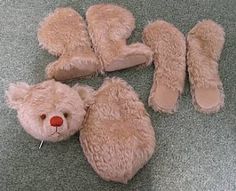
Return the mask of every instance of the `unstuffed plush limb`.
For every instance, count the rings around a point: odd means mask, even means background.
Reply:
[[[207,113],[217,112],[224,104],[224,98],[223,87],[219,76],[218,69],[218,62],[224,43],[224,31],[222,27],[214,22],[210,20],[205,20],[198,23],[188,34],[187,40],[188,46],[187,63],[188,65],[189,77],[191,85],[191,91],[193,103],[196,109],[199,111]]]
[[[95,96],[94,103],[89,108],[86,115],[83,127],[80,132],[80,141],[85,155],[94,170],[104,179],[108,181],[113,181],[125,183],[133,177],[139,169],[143,167],[153,154],[155,145],[155,134],[149,117],[142,102],[140,102],[138,97],[132,88],[124,81],[118,78],[114,78],[110,79],[106,79],[102,86],[98,90]]]
[[[151,47],[154,53],[154,57],[155,71],[153,81],[153,85],[150,93],[149,100],[149,104],[155,111],[159,111],[171,113],[176,110],[177,100],[178,102],[179,97],[183,90],[185,77],[186,63],[186,44],[184,35],[177,29],[173,25],[168,23],[164,21],[156,21],[152,23],[145,27],[143,34],[143,39],[145,44]]]
[[[88,29],[90,36],[92,40],[93,46],[101,64],[100,71],[113,71],[135,66],[142,64],[147,65],[151,63],[152,59],[152,52],[150,48],[141,43],[137,43],[129,45],[126,45],[126,41],[131,34],[135,27],[135,20],[131,12],[121,7],[109,4],[99,4],[90,7],[86,13],[86,18],[88,25]]]
[[[70,8],[58,8],[41,22],[38,32],[38,39],[41,46],[46,49],[53,55],[60,56],[58,60],[48,65],[46,69],[46,73],[48,78],[54,78],[58,80],[64,80],[83,76],[90,75],[96,73],[98,65],[96,57],[91,47],[91,44],[86,27],[86,25],[83,19],[77,12]]]

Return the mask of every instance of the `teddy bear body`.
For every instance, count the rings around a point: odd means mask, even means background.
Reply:
[[[138,96],[134,91],[125,81],[115,78],[106,80],[101,87],[97,91],[94,100],[94,102],[88,109],[87,115],[83,127],[80,132],[80,141],[85,154],[89,162],[97,173],[106,180],[111,181],[109,180],[125,183],[133,177],[136,173],[150,158],[154,151],[155,143],[155,134],[149,117],[142,102],[140,102]]]

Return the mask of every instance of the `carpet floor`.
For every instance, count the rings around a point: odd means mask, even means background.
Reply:
[[[206,190],[219,191],[223,190],[232,191],[236,190],[236,84],[236,0],[184,0],[180,1],[166,0],[116,0],[104,1],[118,4],[127,7],[136,16],[136,28],[128,42],[141,41],[142,30],[146,24],[157,19],[163,19],[173,24],[185,34],[199,21],[206,18],[212,19],[224,27],[226,34],[226,42],[221,56],[219,68],[221,78],[224,85],[225,96],[225,108],[215,115],[207,115],[199,113],[194,109],[191,100],[188,80],[186,80],[185,89],[177,113],[173,115],[166,115],[155,112],[146,105],[152,83],[154,67],[150,66],[143,69],[130,69],[107,74],[107,76],[117,76],[122,78],[132,85],[144,103],[151,117],[157,139],[157,145],[155,153],[149,163],[126,185],[104,181],[96,175],[86,160],[81,149],[77,136],[73,136],[69,140],[54,144],[50,143],[45,143],[40,151],[38,147],[40,143],[24,132],[17,119],[15,111],[9,109],[5,103],[4,93],[10,82],[23,81],[32,84],[44,81],[44,70],[47,64],[56,58],[39,48],[36,33],[39,22],[53,10],[58,7],[65,6],[71,6],[84,16],[88,7],[101,1],[95,0],[50,0],[0,0],[0,7],[0,125],[0,190],[58,190],[76,190],[119,191],[123,190],[138,191],[157,190],[168,191],[179,191]],[[104,76],[99,76],[80,81],[98,88],[102,83]],[[66,82],[71,85],[75,84],[78,80]]]

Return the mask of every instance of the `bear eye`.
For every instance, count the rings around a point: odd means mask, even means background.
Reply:
[[[43,121],[46,117],[46,114],[42,114],[41,116],[40,114],[40,117]]]
[[[63,117],[67,118],[69,114],[66,112],[62,114],[65,116]]]

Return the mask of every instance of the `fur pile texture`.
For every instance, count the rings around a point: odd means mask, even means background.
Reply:
[[[108,181],[113,181],[125,183],[133,177],[139,169],[143,167],[153,154],[155,146],[155,134],[149,116],[144,107],[143,103],[139,100],[138,96],[131,87],[124,81],[118,78],[114,78],[110,79],[106,79],[102,86],[98,90],[95,96],[94,103],[89,107],[83,127],[80,132],[80,140],[84,153],[94,170],[104,179]]]
[[[50,80],[34,85],[29,85],[25,83],[21,82],[14,84],[10,84],[8,91],[6,93],[7,102],[11,108],[16,109],[18,118],[21,124],[25,131],[35,138],[39,140],[57,142],[68,138],[82,128],[82,125],[86,112],[85,110],[87,105],[91,102],[88,96],[85,96],[87,92],[91,92],[91,88],[84,86],[80,86],[70,87],[54,80]],[[63,121],[62,125],[58,127],[53,127],[50,123],[50,119],[55,116],[61,117]],[[45,116],[42,118],[43,114]]]
[[[54,55],[59,56],[58,60],[52,63],[47,66],[46,71],[47,78],[54,78],[58,80],[65,80],[74,78],[84,76],[90,75],[96,73],[98,66],[98,61],[93,51],[89,36],[86,27],[86,25],[82,17],[74,10],[70,8],[58,8],[42,21],[39,28],[38,33],[38,38],[40,45],[50,53]]]
[[[166,87],[170,89],[170,91],[177,91],[177,97],[183,92],[185,76],[186,66],[186,44],[184,35],[176,28],[173,25],[161,20],[159,20],[152,23],[145,27],[143,34],[143,39],[144,43],[150,47],[154,53],[154,57],[155,71],[153,81],[153,85],[150,93],[149,100],[149,104],[155,111],[159,111],[171,113],[176,110],[176,106],[178,98],[176,97],[176,102],[171,108],[167,107],[159,107],[162,103],[158,103],[157,92],[157,87],[161,85]],[[168,96],[165,96],[165,99],[168,99]],[[164,102],[166,100],[161,100]]]
[[[129,45],[126,45],[126,40],[128,39],[135,27],[135,21],[134,17],[131,12],[124,8],[115,5],[107,4],[97,4],[99,5],[94,5],[89,8],[86,13],[86,18],[88,25],[88,29],[93,45],[96,54],[101,64],[100,71],[113,71],[135,66],[141,64],[149,65],[152,61],[152,52],[150,48],[141,43],[137,43]]]
[[[219,76],[218,69],[218,61],[223,48],[224,42],[224,31],[222,27],[216,23],[210,20],[204,20],[198,23],[188,34],[187,39],[188,51],[187,58],[187,62],[190,82],[191,84],[191,90],[193,103],[196,109],[199,111],[207,113],[217,112],[224,104],[224,98],[223,87]],[[207,108],[202,107],[198,102],[198,98],[196,95],[196,89],[201,89],[206,92],[207,90],[212,89],[213,93],[219,95],[214,95],[219,97],[218,101],[211,107]],[[208,102],[211,102],[210,97],[209,100],[205,100]],[[207,96],[206,95],[199,95],[201,96]]]

